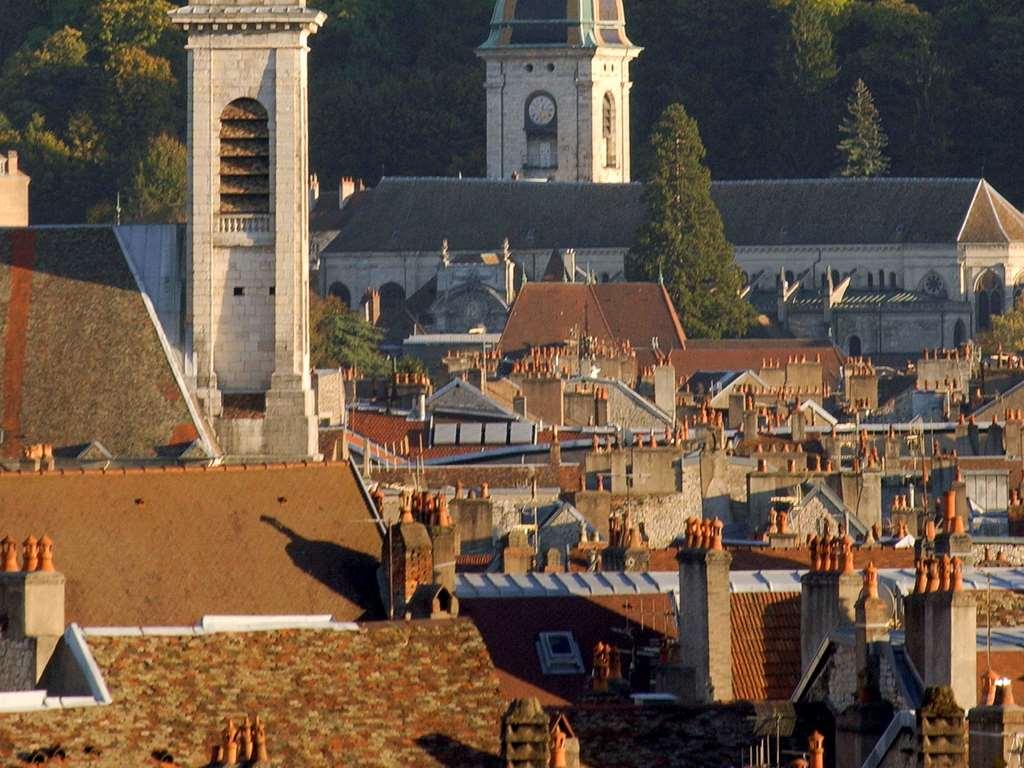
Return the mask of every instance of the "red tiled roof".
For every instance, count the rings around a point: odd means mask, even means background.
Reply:
[[[375,572],[379,564],[382,539],[350,466],[340,463],[242,468],[178,469],[0,474],[0,507],[5,511],[0,535],[9,534],[17,540],[46,533],[55,541],[55,564],[67,579],[66,621],[87,625],[190,625],[205,614],[332,614],[341,621],[381,615]]]
[[[664,286],[652,283],[603,283],[592,286],[611,330],[619,340],[628,339],[634,348],[641,349],[648,348],[652,337],[658,337],[660,349],[665,352],[685,347],[686,337],[670,296]]]
[[[238,725],[246,715],[260,715],[265,724],[268,750],[273,765],[301,767],[335,765],[350,768],[472,766],[498,767],[502,704],[494,671],[478,632],[469,621],[457,619],[363,625],[359,631],[293,630],[178,636],[87,637],[87,642],[114,699],[110,705],[5,715],[0,720],[0,752],[4,765],[22,764],[16,756],[60,744],[72,765],[107,767],[152,765],[154,750],[169,750],[176,765],[208,765],[211,750],[230,716]]]
[[[783,700],[789,697],[798,683],[801,671],[800,646],[800,593],[735,593],[731,595],[731,624],[733,691],[735,699],[752,701]]]
[[[685,336],[674,307],[664,288],[656,283],[610,283],[597,285],[558,283],[527,283],[516,299],[498,346],[503,353],[510,354],[535,346],[560,344],[569,338],[574,328],[595,337],[612,341],[629,340],[635,349],[642,350],[651,347],[651,337],[658,337],[660,348],[664,351],[679,349],[685,344]]]
[[[535,696],[545,705],[562,706],[578,700],[587,693],[593,650],[597,642],[616,642],[621,636],[619,630],[629,629],[654,637],[676,637],[677,631],[671,596],[666,594],[581,597],[499,598],[466,599],[460,602],[461,615],[470,617],[479,629],[498,673],[502,694],[507,698]],[[585,671],[579,675],[546,675],[542,673],[535,644],[539,633],[547,631],[572,631],[579,646]]]
[[[671,361],[679,377],[685,381],[697,371],[735,371],[751,369],[760,370],[764,358],[781,359],[783,366],[790,355],[806,355],[813,360],[815,354],[820,354],[823,368],[823,377],[833,388],[838,384],[840,368],[843,364],[844,357],[835,346],[815,340],[801,339],[731,339],[716,340],[689,339],[684,350],[674,350],[671,354]]]
[[[427,423],[409,419],[404,415],[388,414],[374,411],[352,410],[349,414],[349,429],[379,445],[388,446],[401,442],[408,436],[410,449],[418,449],[421,436],[425,446],[429,441],[429,437],[426,433]]]

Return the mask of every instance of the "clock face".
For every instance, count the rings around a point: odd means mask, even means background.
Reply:
[[[556,107],[554,100],[549,96],[545,94],[539,94],[532,99],[528,107],[528,113],[531,121],[538,126],[546,126],[550,124],[555,117]]]

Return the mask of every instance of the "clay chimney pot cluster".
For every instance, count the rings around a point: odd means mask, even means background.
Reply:
[[[958,556],[951,559],[948,555],[944,555],[940,558],[928,558],[923,561],[919,559],[915,563],[916,578],[914,588],[914,594],[919,594],[943,592],[958,592],[963,591],[963,562]]]
[[[228,719],[226,726],[221,732],[221,742],[213,746],[211,752],[211,764],[230,766],[241,764],[252,765],[269,763],[265,725],[258,715],[253,719],[246,715],[241,727],[236,726],[233,719]]]
[[[711,520],[694,518],[690,517],[686,523],[686,544],[688,548],[723,551],[723,535],[724,523],[718,518]]]
[[[854,573],[854,554],[852,540],[847,536],[829,537],[827,529],[823,536],[812,536],[809,541],[809,545],[811,557],[811,570],[817,572],[831,572]]]

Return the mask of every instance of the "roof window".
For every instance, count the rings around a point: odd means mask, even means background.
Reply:
[[[564,631],[539,633],[536,644],[542,672],[548,675],[558,675],[583,674],[584,668],[579,647],[572,632]]]

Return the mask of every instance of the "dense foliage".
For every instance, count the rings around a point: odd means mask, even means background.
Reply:
[[[369,376],[381,376],[389,371],[386,359],[377,351],[383,336],[381,331],[367,322],[358,314],[351,311],[336,297],[323,298],[311,291],[310,296],[310,347],[311,363],[314,368],[336,368],[341,367],[354,368]]]
[[[643,192],[649,218],[638,234],[636,247],[628,254],[626,262],[627,277],[632,280],[662,280],[678,311],[683,326],[690,336],[708,338],[741,335],[753,322],[753,307],[738,297],[743,282],[730,245],[725,238],[721,216],[710,194],[710,175],[704,163],[705,150],[696,124],[681,105],[670,105],[653,131],[651,142],[655,162],[651,177]]]
[[[978,342],[985,354],[995,354],[999,353],[1018,354],[1024,351],[1024,305],[1018,305],[1002,315],[993,315],[991,329],[981,334],[978,338]]]
[[[698,123],[707,149],[707,163],[715,179],[834,175],[845,161],[837,149],[848,94],[859,78],[870,89],[889,139],[887,154],[892,175],[984,175],[1016,203],[1024,199],[1024,154],[1018,146],[1017,118],[1024,96],[1024,8],[1013,0],[625,0],[630,36],[646,49],[635,66],[633,100],[634,166],[639,177],[648,177],[655,161],[648,144],[653,126],[667,105],[681,102]],[[0,32],[0,147],[20,149],[23,166],[32,176],[32,216],[37,223],[109,218],[120,191],[126,220],[140,217],[132,186],[141,166],[171,168],[153,155],[152,143],[162,132],[183,140],[185,91],[183,38],[166,23],[167,0],[7,0]],[[485,103],[483,66],[473,50],[484,39],[494,0],[310,0],[330,15],[325,29],[311,40],[311,165],[326,186],[343,174],[362,176],[372,184],[380,175],[479,174],[484,173]],[[169,200],[148,200],[146,210],[175,209],[174,194]]]

